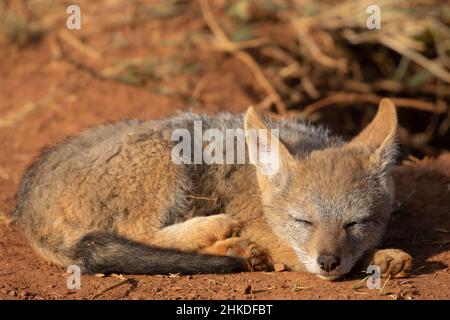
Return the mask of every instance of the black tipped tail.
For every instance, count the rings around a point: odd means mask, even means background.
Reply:
[[[107,232],[92,232],[83,237],[75,246],[72,251],[72,259],[79,264],[83,272],[91,274],[100,273],[106,274],[111,273],[140,274],[160,274],[177,273],[186,274],[209,273],[230,273],[238,270],[242,267],[243,263],[242,259],[234,257],[207,255],[192,253],[181,252],[176,250],[153,247],[129,240]]]

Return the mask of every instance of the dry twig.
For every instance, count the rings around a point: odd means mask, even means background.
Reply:
[[[338,93],[317,101],[305,107],[302,112],[304,115],[306,117],[319,110],[325,107],[332,105],[342,104],[365,103],[378,104],[382,98],[373,94],[347,93]],[[390,98],[397,107],[409,108],[436,113],[446,113],[446,108],[441,108],[431,103],[413,99],[403,98]]]
[[[253,58],[247,53],[238,48],[236,44],[229,39],[212,14],[211,9],[207,0],[199,0],[200,5],[203,16],[204,19],[210,29],[218,42],[218,46],[223,49],[232,54],[246,65],[254,75],[255,79],[266,92],[276,107],[278,112],[281,114],[286,114],[286,106],[272,85],[268,80],[259,66]]]

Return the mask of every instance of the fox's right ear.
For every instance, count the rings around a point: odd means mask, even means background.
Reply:
[[[349,146],[362,146],[368,148],[374,152],[373,156],[377,162],[385,168],[395,163],[398,153],[396,141],[398,126],[397,114],[395,106],[391,100],[387,99],[382,99],[379,105],[378,112],[370,124],[358,135],[354,139],[350,141]]]
[[[271,129],[266,126],[253,107],[249,107],[245,115],[244,122],[245,136],[247,144],[250,163],[257,167],[257,175],[260,186],[263,190],[267,187],[271,189],[275,188],[279,190],[284,186],[286,181],[289,176],[289,164],[294,161],[292,156],[283,144],[279,139],[279,131],[276,129]]]

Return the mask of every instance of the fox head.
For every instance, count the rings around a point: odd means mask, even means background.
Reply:
[[[397,153],[396,139],[397,123],[396,108],[390,100],[382,99],[375,119],[358,135],[345,145],[313,151],[305,157],[298,158],[291,154],[279,139],[270,133],[266,142],[278,148],[278,152],[272,155],[274,161],[259,162],[251,158],[258,154],[256,150],[262,146],[254,141],[247,139],[247,143],[251,162],[256,165],[257,178],[261,193],[265,216],[274,233],[290,245],[308,271],[323,279],[334,280],[349,272],[356,263],[365,253],[376,246],[383,235],[391,213],[394,200],[394,187],[390,171],[396,159]],[[271,132],[261,120],[253,108],[249,108],[245,116],[245,130],[254,129],[265,129]],[[265,174],[267,167],[276,162],[277,170],[272,175]]]

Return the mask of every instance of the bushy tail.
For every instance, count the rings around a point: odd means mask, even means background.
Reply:
[[[129,240],[107,232],[91,232],[83,237],[71,250],[71,260],[78,264],[84,273],[92,274],[99,273],[107,274],[112,273],[139,274],[159,274],[178,273],[185,274],[208,273],[228,273],[239,270],[243,264],[242,259],[234,257],[206,255],[182,252],[176,250],[153,247]]]

